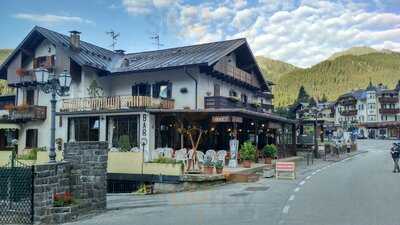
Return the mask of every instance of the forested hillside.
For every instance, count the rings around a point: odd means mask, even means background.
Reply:
[[[368,84],[370,80],[374,83],[382,83],[387,85],[392,89],[400,78],[400,53],[375,52],[373,53],[358,55],[343,55],[331,60],[327,60],[306,69],[298,69],[288,73],[281,75],[274,88],[274,92],[275,98],[273,103],[277,106],[291,105],[296,98],[299,89],[302,84],[308,93],[316,99],[321,98],[324,93],[330,100],[334,100],[340,95],[350,90],[361,88],[365,88]]]
[[[256,58],[259,65],[262,71],[267,77],[267,79],[276,82],[279,80],[280,76],[286,73],[293,71],[294,70],[299,68],[295,66],[281,61],[277,60],[270,59],[262,56],[257,56]]]

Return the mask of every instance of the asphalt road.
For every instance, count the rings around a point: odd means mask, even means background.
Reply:
[[[84,220],[76,222],[71,224],[100,225],[120,224],[173,225],[185,225],[189,224],[202,225],[270,224],[305,225],[333,225],[400,225],[400,174],[392,174],[392,163],[389,152],[390,141],[368,141],[359,142],[359,148],[368,152],[337,163],[317,162],[313,167],[300,166],[299,178],[295,181],[287,180],[264,179],[256,183],[244,184],[231,184],[203,191],[168,194],[149,196],[113,195],[108,197],[108,203],[113,209],[103,214]]]

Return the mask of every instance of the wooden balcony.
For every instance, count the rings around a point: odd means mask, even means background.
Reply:
[[[46,106],[28,105],[20,105],[9,109],[9,119],[13,121],[26,122],[32,121],[45,120],[46,118],[47,111],[47,107]]]
[[[260,105],[245,103],[229,97],[219,96],[210,96],[204,98],[204,108],[207,109],[211,109],[209,108],[216,109],[225,109],[230,108],[228,109],[236,108],[240,108],[258,112],[268,112],[273,109],[273,105],[267,104],[258,104]]]
[[[153,98],[149,96],[107,96],[109,97],[89,98],[81,98],[65,99],[62,101],[61,112],[73,112],[96,111],[108,111],[112,110],[137,109],[149,108],[166,109],[174,109],[174,100],[168,99]]]
[[[229,77],[249,85],[255,87],[260,88],[260,86],[255,76],[245,71],[227,63],[221,63],[221,62],[214,65],[213,70],[217,72],[221,73]]]
[[[340,105],[347,106],[352,105],[356,105],[357,101],[357,100],[353,98],[348,98],[350,99],[344,99],[340,101]]]
[[[353,116],[357,115],[357,110],[355,109],[350,109],[348,110],[344,110],[339,113],[343,116]]]
[[[382,114],[396,114],[400,113],[400,109],[396,108],[387,109],[383,108],[379,109],[379,112]]]
[[[399,98],[397,97],[380,97],[379,100],[380,103],[399,103]]]

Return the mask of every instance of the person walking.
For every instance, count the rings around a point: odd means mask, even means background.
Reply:
[[[391,149],[391,155],[393,159],[394,163],[394,168],[393,173],[400,173],[399,161],[400,155],[400,142],[398,143],[394,143],[394,145]]]

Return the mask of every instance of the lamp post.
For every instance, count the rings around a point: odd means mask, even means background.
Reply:
[[[58,76],[53,73],[49,73],[48,69],[41,68],[34,71],[36,77],[37,87],[45,93],[47,94],[51,94],[51,101],[50,99],[51,106],[51,128],[49,156],[49,163],[56,163],[55,140],[55,128],[56,104],[57,102],[56,97],[57,95],[61,97],[66,95],[69,90],[70,86],[72,80],[70,74],[65,70],[60,74]]]
[[[320,115],[320,110],[316,107],[312,107],[311,109],[311,113],[314,117],[314,156],[317,157],[318,157],[318,140],[317,142],[318,136],[317,132],[318,124],[318,118]]]

